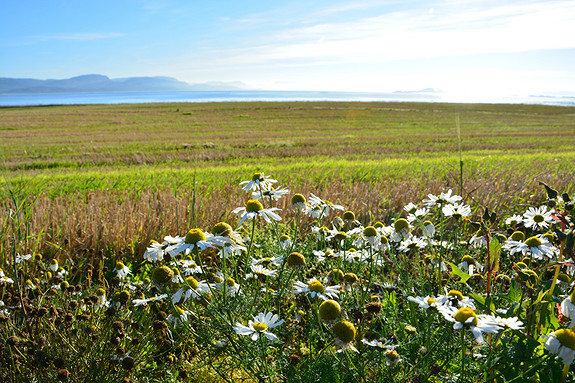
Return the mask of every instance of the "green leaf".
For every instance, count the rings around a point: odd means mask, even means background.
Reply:
[[[451,266],[452,270],[452,275],[455,275],[460,277],[460,281],[464,283],[466,283],[469,278],[471,278],[471,276],[460,269],[454,264],[450,262],[447,262],[447,264]]]
[[[498,271],[499,267],[499,259],[500,253],[502,246],[496,238],[494,238],[490,241],[489,250],[490,257],[491,263],[491,271],[492,273],[496,273]]]

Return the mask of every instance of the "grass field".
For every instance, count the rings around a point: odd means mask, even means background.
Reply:
[[[549,106],[388,103],[301,103],[233,103],[67,106],[0,108],[1,172],[0,251],[0,381],[13,382],[296,382],[300,383],[349,382],[573,382],[570,365],[575,359],[575,331],[568,325],[575,317],[574,221],[575,109]]]
[[[364,217],[390,216],[408,202],[451,188],[481,204],[505,210],[511,203],[528,201],[540,180],[567,190],[573,189],[573,166],[575,162],[575,108],[529,105],[489,105],[410,103],[349,103],[301,102],[297,103],[239,103],[106,105],[0,108],[0,122],[3,216],[14,207],[7,196],[9,188],[20,199],[32,200],[30,231],[36,234],[42,232],[60,245],[67,241],[75,250],[82,247],[73,234],[79,225],[83,237],[95,238],[88,244],[93,252],[104,249],[127,250],[135,243],[147,243],[153,233],[182,232],[193,218],[189,211],[194,188],[196,215],[214,224],[213,206],[218,206],[218,215],[224,215],[245,201],[229,190],[247,175],[259,170],[273,175],[303,193],[313,192],[344,204]],[[463,163],[463,190],[460,190],[460,150]],[[88,217],[102,217],[101,221],[87,224]],[[152,212],[163,209],[161,217]]]

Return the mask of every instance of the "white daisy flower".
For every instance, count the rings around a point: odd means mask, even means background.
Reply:
[[[570,296],[564,299],[561,304],[561,313],[566,317],[570,319],[571,319],[571,321],[569,325],[569,329],[575,327],[575,305],[573,302],[573,298],[575,298],[575,291],[573,292],[572,292]]]
[[[412,236],[402,241],[397,249],[398,251],[403,252],[407,252],[411,250],[413,250],[413,251],[422,249],[426,247],[428,243],[425,239],[419,238],[415,236]]]
[[[248,252],[246,247],[232,241],[230,242],[225,244],[221,249],[218,254],[220,258],[224,258],[224,256],[227,260],[230,256],[238,255],[242,255],[242,251]]]
[[[315,278],[311,278],[307,283],[296,281],[294,284],[294,289],[293,293],[296,294],[305,293],[303,294],[309,295],[313,298],[318,297],[323,300],[334,299],[338,299],[338,296],[340,287],[339,285],[329,286],[324,286],[320,281]]]
[[[515,214],[505,220],[505,223],[506,225],[514,227],[523,222],[523,216]]]
[[[53,272],[57,272],[59,268],[59,265],[57,260],[56,259],[52,259],[52,261],[50,263],[50,268]]]
[[[442,305],[450,305],[458,308],[465,307],[469,307],[475,310],[476,308],[474,304],[474,300],[468,296],[464,296],[460,291],[456,290],[451,290],[445,295],[440,295],[435,299]]]
[[[504,329],[518,330],[522,330],[524,327],[522,322],[516,317],[504,318],[497,316],[495,317],[494,318],[494,322]]]
[[[236,214],[236,217],[240,216],[240,221],[238,225],[241,225],[244,221],[249,219],[253,219],[257,217],[262,217],[266,222],[270,223],[273,221],[280,221],[281,217],[275,212],[282,210],[277,208],[272,208],[264,209],[260,201],[252,199],[248,200],[245,207],[239,207],[233,210],[232,213]]]
[[[235,296],[241,293],[241,289],[240,285],[236,283],[234,279],[230,277],[221,282],[217,284],[216,285],[217,288],[223,291],[225,290],[226,295],[229,296]]]
[[[121,262],[117,262],[115,268],[116,275],[117,275],[120,280],[125,280],[126,277],[131,273],[130,269]]]
[[[178,306],[175,306],[175,310],[176,312],[175,314],[171,314],[166,318],[166,322],[170,323],[171,324],[175,327],[179,326],[178,325],[188,321],[192,313],[189,311],[184,310]]]
[[[17,263],[21,263],[22,261],[31,259],[32,258],[32,254],[26,254],[28,255],[20,256],[21,255],[16,256],[15,262]]]
[[[198,265],[197,264],[189,255],[188,257],[182,260],[177,260],[174,264],[180,268],[185,276],[188,276],[196,274],[202,274],[203,272],[202,267]]]
[[[251,265],[250,268],[253,274],[250,276],[257,277],[275,277],[277,274],[277,270],[268,269],[262,265]]]
[[[447,217],[452,217],[456,219],[467,217],[471,214],[471,209],[469,205],[456,203],[454,204],[448,204],[443,206],[442,209],[443,214]]]
[[[554,259],[557,254],[557,248],[552,245],[544,236],[534,236],[527,239],[523,242],[521,241],[507,240],[503,246],[503,248],[509,250],[510,254],[521,253],[524,255],[531,254],[535,259],[542,260],[547,259],[545,258]]]
[[[253,341],[257,341],[261,336],[265,336],[269,341],[275,341],[279,338],[274,334],[268,331],[268,330],[279,326],[284,323],[284,320],[279,320],[278,316],[269,312],[260,313],[251,320],[248,321],[248,327],[238,323],[233,328],[236,334],[250,337]]]
[[[243,181],[239,184],[242,188],[246,192],[262,190],[269,190],[272,186],[278,180],[272,179],[262,172],[260,173],[254,173],[250,181]]]
[[[260,191],[256,191],[252,192],[252,198],[258,200],[263,201],[264,199],[277,201],[283,196],[289,194],[289,190],[286,188],[281,188],[275,189],[271,186],[270,189],[263,189]]]
[[[438,197],[432,194],[428,194],[428,199],[424,199],[423,202],[424,206],[429,207],[434,207],[437,205],[443,206],[447,204],[455,204],[463,198],[457,195],[452,195],[452,191],[450,188],[447,193],[441,193]]]
[[[417,304],[421,307],[419,308],[427,309],[432,308],[436,309],[443,304],[441,302],[430,296],[420,297],[421,296],[416,297],[408,296],[408,300]]]
[[[254,265],[260,265],[269,266],[280,267],[283,262],[284,258],[283,254],[278,256],[272,257],[256,258],[252,258],[251,260],[251,264]]]
[[[571,329],[559,329],[546,336],[544,336],[546,349],[551,353],[556,355],[566,365],[571,365],[575,359],[575,330]]]
[[[418,209],[418,205],[415,204],[411,202],[408,203],[408,204],[404,206],[404,210],[408,213],[414,214],[413,213]]]
[[[215,236],[208,233],[204,233],[200,228],[194,228],[189,230],[185,237],[169,237],[170,240],[177,240],[177,242],[168,246],[164,251],[174,258],[178,253],[184,252],[187,254],[196,247],[202,250],[208,248],[215,248],[230,242],[229,238],[222,236]],[[167,242],[168,237],[164,238]]]
[[[336,337],[335,342],[336,348],[336,352],[342,352],[347,350],[358,351],[353,344],[357,332],[354,325],[350,321],[343,320],[336,323],[332,326],[332,331]]]
[[[337,210],[344,211],[345,209],[343,206],[334,204],[328,201],[324,200],[317,196],[312,193],[309,199],[310,204],[312,208],[307,212],[310,216],[317,219],[325,217],[329,215],[332,210]]]
[[[164,247],[165,245],[159,243],[153,240],[147,248],[143,256],[144,258],[145,259],[152,263],[156,263],[159,261],[163,260],[164,254]]]
[[[502,328],[497,324],[492,316],[488,315],[476,315],[473,309],[469,307],[461,307],[459,309],[449,305],[444,305],[437,308],[446,320],[454,323],[453,327],[456,331],[465,328],[469,328],[472,332],[475,338],[478,343],[483,343],[483,332],[488,333],[498,333]]]
[[[542,206],[537,208],[531,207],[524,213],[523,218],[524,216],[523,222],[526,228],[531,228],[532,230],[547,229],[554,220],[552,216],[553,211],[547,211],[547,206]]]
[[[160,301],[169,296],[166,294],[162,294],[162,295],[144,299],[133,299],[132,302],[134,305],[135,306],[147,305],[149,302]]]
[[[480,273],[483,269],[483,266],[477,262],[474,258],[469,255],[466,255],[462,258],[461,263],[458,264],[458,268],[470,275],[474,274],[476,270]]]
[[[424,207],[425,208],[419,208],[414,211],[414,212],[407,215],[407,219],[409,223],[412,223],[416,221],[421,220],[429,213],[429,209]]]
[[[204,281],[198,281],[192,277],[187,277],[185,281],[188,285],[179,289],[172,297],[172,302],[175,304],[179,303],[183,297],[183,302],[186,302],[189,298],[195,299],[199,299],[203,294],[208,293],[211,289],[210,284]]]

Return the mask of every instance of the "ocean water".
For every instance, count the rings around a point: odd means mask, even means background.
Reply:
[[[347,101],[370,102],[376,101],[387,102],[459,102],[492,103],[533,104],[568,106],[575,106],[575,97],[549,97],[549,96],[490,98],[451,98],[438,92],[423,93],[417,92],[374,93],[360,92],[323,92],[301,91],[269,91],[244,90],[240,91],[183,91],[161,92],[125,92],[103,93],[62,93],[40,94],[0,94],[0,106],[64,105],[105,104],[137,103],[202,102],[281,101]]]

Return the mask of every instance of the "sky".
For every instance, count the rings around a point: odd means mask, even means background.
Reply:
[[[193,84],[214,81],[231,82],[240,81],[255,89],[378,92],[411,91],[430,88],[465,97],[476,95],[528,95],[575,91],[575,2],[571,0],[364,0],[276,0],[272,1],[236,0],[49,0],[2,0],[0,4],[0,77],[51,79],[60,79],[86,74],[102,74],[112,78],[139,76],[170,76]]]

